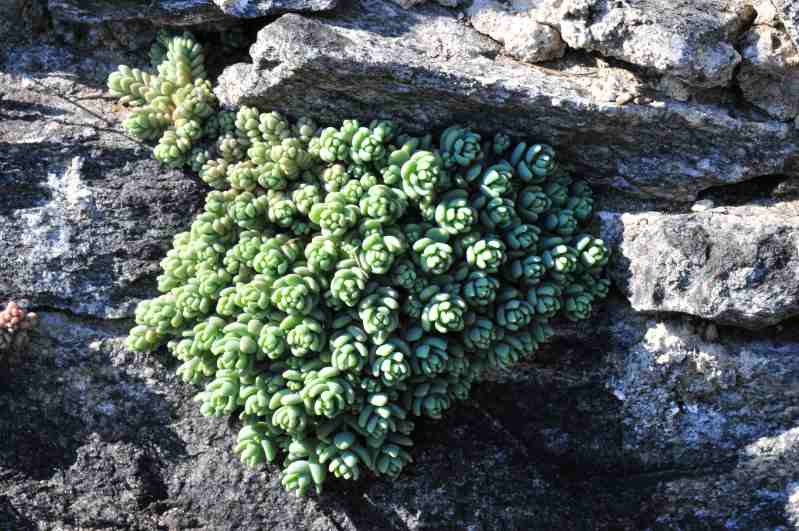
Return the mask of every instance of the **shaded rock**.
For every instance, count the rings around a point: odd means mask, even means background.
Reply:
[[[743,181],[759,175],[783,172],[796,173],[797,133],[790,125],[774,121],[756,121],[712,105],[693,105],[667,100],[646,105],[599,102],[593,94],[604,73],[602,68],[578,75],[493,59],[499,48],[473,30],[463,27],[450,13],[430,5],[407,11],[381,0],[364,0],[341,15],[318,20],[287,14],[263,29],[251,50],[254,63],[233,65],[222,74],[217,92],[223,103],[233,106],[247,104],[297,115],[310,115],[324,123],[355,117],[365,120],[391,115],[408,128],[419,130],[460,122],[473,122],[486,132],[501,131],[554,144],[563,158],[576,162],[589,180],[635,193],[679,200],[692,200],[698,191],[712,186]]]
[[[251,18],[276,15],[291,12],[312,12],[329,10],[334,8],[337,4],[337,0],[213,0],[213,3],[225,13],[231,16],[242,18]]]
[[[684,478],[660,484],[649,503],[657,524],[669,529],[704,528],[709,525],[726,529],[795,529],[799,524],[799,483],[796,476],[799,471],[799,428],[794,428],[774,436],[760,438],[739,451],[737,464],[725,473]]]
[[[799,3],[794,0],[770,0],[777,11],[777,15],[783,24],[786,31],[790,36],[795,46],[799,49]]]
[[[565,45],[556,29],[548,25],[542,24],[525,14],[513,14],[497,1],[493,0],[477,0],[467,9],[467,14],[473,27],[479,32],[503,44],[503,51],[511,57],[524,62],[533,63],[561,58],[565,52]]]
[[[705,88],[729,85],[740,57],[733,45],[738,32],[753,15],[752,9],[739,4],[733,0],[670,1],[650,0],[636,2],[605,0],[548,0],[541,2],[532,2],[532,12],[540,13],[539,17],[548,20],[559,29],[562,39],[572,48],[600,53],[652,71],[672,77],[696,88]]]
[[[642,341],[622,355],[611,358],[616,370],[607,383],[609,389],[622,403],[620,414],[623,424],[623,451],[646,467],[699,467],[722,463],[735,458],[738,452],[761,437],[772,436],[794,426],[799,418],[799,357],[799,335],[784,341],[739,337],[723,330],[715,341],[704,339],[705,326],[687,321],[650,321]],[[799,471],[799,461],[794,466]]]
[[[230,18],[210,0],[160,0],[143,2],[138,0],[48,0],[48,11],[55,20],[83,24],[97,24],[116,21],[141,21],[159,25],[167,25],[186,26],[217,22]]]
[[[634,309],[644,312],[680,312],[731,325],[755,329],[775,324],[799,313],[799,210],[794,202],[770,207],[741,207],[719,208],[699,213],[671,215],[657,213],[625,214],[601,212],[603,237],[615,248],[611,275],[628,297]]]
[[[566,528],[576,521],[584,526],[606,516],[583,499],[572,497],[559,481],[551,466],[540,462],[490,415],[474,405],[453,408],[447,422],[420,422],[413,463],[398,482],[370,479],[355,484],[331,479],[321,497],[301,498],[285,493],[276,467],[247,468],[233,451],[239,421],[203,417],[191,397],[200,387],[178,383],[172,359],[128,352],[123,344],[127,324],[88,320],[46,311],[36,332],[27,362],[14,368],[10,379],[0,387],[0,429],[11,436],[0,439],[0,511],[13,516],[14,529],[25,529],[21,523],[42,522],[41,527],[65,529],[118,528],[149,530],[157,527],[214,529],[349,530],[440,529],[443,521],[451,528],[520,529]]]
[[[770,114],[782,120],[790,120],[799,115],[799,53],[787,33],[780,29],[773,13],[759,11],[756,23],[742,38],[741,51],[743,59],[737,80],[746,99]]]
[[[188,214],[201,205],[206,187],[194,176],[161,167],[152,157],[150,148],[127,137],[121,130],[122,114],[113,114],[103,86],[91,82],[103,80],[116,65],[94,57],[83,59],[60,48],[32,47],[9,52],[7,73],[0,72],[0,89],[4,94],[0,106],[0,211],[6,219],[0,227],[0,298],[16,297],[36,306],[65,309],[80,314],[108,317],[131,316],[138,298],[153,296],[153,282],[160,261],[174,234],[191,223]]]

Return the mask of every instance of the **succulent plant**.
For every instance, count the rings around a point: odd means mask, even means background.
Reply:
[[[480,384],[484,367],[510,368],[521,359],[530,359],[554,333],[548,321],[561,317],[572,320],[586,319],[609,290],[609,281],[601,275],[610,255],[605,244],[586,231],[594,204],[590,187],[557,164],[553,147],[543,144],[514,143],[501,132],[490,138],[463,126],[447,127],[434,143],[432,136],[410,137],[391,120],[349,121],[321,129],[307,116],[295,122],[280,114],[246,106],[234,111],[220,111],[205,75],[200,44],[188,34],[171,38],[163,33],[151,55],[158,68],[152,73],[121,67],[108,78],[111,93],[133,109],[124,126],[136,138],[158,141],[155,156],[169,167],[190,166],[212,189],[190,229],[175,236],[157,281],[162,296],[140,303],[128,340],[129,349],[151,351],[164,344],[181,362],[177,372],[185,382],[206,385],[195,398],[203,415],[238,415],[242,425],[234,450],[249,467],[275,462],[284,455],[282,483],[287,490],[301,494],[320,490],[328,477],[354,481],[370,473],[395,479],[410,462],[414,417],[441,419],[454,401],[468,399],[472,386]],[[0,351],[8,333],[6,312],[0,313]]]

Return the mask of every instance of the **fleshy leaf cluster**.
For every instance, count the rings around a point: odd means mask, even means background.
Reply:
[[[438,137],[404,134],[392,120],[348,121],[322,129],[305,117],[294,122],[279,113],[244,106],[235,113],[217,110],[202,67],[202,49],[188,36],[161,40],[156,73],[148,74],[123,67],[108,80],[113,93],[134,110],[125,126],[142,139],[160,139],[154,155],[169,166],[190,165],[212,189],[190,229],[177,235],[163,262],[158,286],[163,295],[140,303],[127,345],[146,352],[164,345],[182,362],[177,372],[184,381],[205,386],[195,399],[204,416],[238,415],[242,426],[235,449],[250,467],[282,460],[284,488],[301,494],[320,490],[327,477],[356,480],[368,472],[395,478],[409,462],[416,418],[440,419],[455,402],[467,399],[487,368],[507,368],[532,357],[553,334],[550,322],[558,318],[585,320],[610,286],[603,274],[610,250],[587,230],[593,209],[592,189],[560,166],[551,145],[514,143],[504,134],[489,138],[463,125],[448,127]]]

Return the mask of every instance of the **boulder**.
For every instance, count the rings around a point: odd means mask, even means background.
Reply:
[[[723,324],[755,329],[773,325],[799,314],[799,204],[787,202],[776,206],[719,207],[697,213],[673,214],[650,212],[635,214],[600,212],[603,238],[615,248],[611,275],[629,299],[634,309],[643,312],[678,312],[697,316]]]
[[[121,125],[125,112],[112,112],[102,81],[114,67],[113,58],[83,58],[64,49],[34,45],[8,52],[7,71],[0,72],[3,118],[0,122],[0,208],[4,221],[0,226],[0,299],[11,297],[39,306],[67,310],[78,314],[116,318],[131,315],[138,299],[152,296],[159,262],[175,233],[189,226],[191,213],[201,206],[206,188],[198,179],[184,172],[164,169],[152,157],[150,148],[124,135]]]
[[[332,9],[337,6],[337,0],[213,0],[213,3],[226,14],[239,18],[252,18],[277,15],[292,12],[311,12],[324,11]]]
[[[229,106],[252,105],[296,115],[310,115],[324,123],[355,117],[365,120],[390,115],[410,129],[429,129],[459,122],[475,123],[486,133],[501,131],[554,145],[563,158],[575,162],[589,180],[634,193],[680,201],[691,201],[701,189],[780,172],[796,175],[797,134],[792,125],[747,115],[716,105],[691,104],[669,100],[637,104],[623,98],[619,104],[596,92],[612,69],[592,68],[553,70],[496,58],[499,46],[463,24],[445,9],[427,5],[408,11],[384,0],[364,0],[332,18],[317,19],[287,14],[263,28],[251,50],[252,64],[235,64],[223,72],[216,94]]]
[[[480,33],[488,36],[494,40],[503,44],[503,51],[511,57],[523,62],[534,63],[556,59],[563,56],[566,48],[557,30],[549,25],[540,23],[526,14],[516,14],[511,12],[498,2],[494,0],[475,0],[467,10],[471,25]]]
[[[744,58],[736,78],[745,98],[771,115],[782,120],[792,120],[799,115],[799,48],[794,44],[789,36],[780,26],[773,10],[758,12],[756,23],[742,38],[741,54]]]

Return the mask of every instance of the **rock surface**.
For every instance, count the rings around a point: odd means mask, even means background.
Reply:
[[[785,31],[781,29],[774,10],[768,11],[761,9],[753,27],[742,36],[741,52],[743,59],[737,79],[745,98],[771,115],[783,120],[793,120],[799,113],[799,50]]]
[[[330,483],[325,495],[304,500],[284,494],[275,468],[246,469],[232,452],[237,420],[202,418],[191,398],[198,388],[180,383],[174,374],[176,362],[164,353],[134,354],[123,348],[132,306],[154,291],[154,274],[172,236],[186,226],[206,190],[196,177],[153,164],[149,149],[121,135],[122,112],[104,90],[104,78],[118,63],[135,64],[141,58],[104,48],[78,52],[52,43],[16,44],[31,37],[22,24],[0,56],[0,296],[30,303],[42,318],[30,348],[0,373],[0,529],[134,529],[416,530],[427,529],[790,529],[799,526],[799,321],[787,319],[796,300],[796,176],[737,184],[729,194],[713,194],[714,207],[696,214],[679,213],[691,206],[628,198],[612,187],[597,188],[597,208],[605,212],[603,228],[615,250],[614,277],[626,291],[632,260],[666,282],[676,270],[676,286],[730,286],[720,301],[734,309],[733,325],[751,327],[782,320],[779,326],[750,332],[672,313],[715,315],[688,291],[680,293],[690,306],[634,309],[624,293],[614,293],[588,322],[555,324],[559,340],[517,371],[495,374],[476,391],[474,402],[455,409],[445,422],[420,425],[414,460],[399,482]],[[441,124],[474,112],[480,127],[499,127],[556,138],[565,159],[578,158],[596,182],[672,199],[694,198],[696,191],[725,180],[738,181],[783,168],[796,148],[786,126],[718,104],[673,103],[606,105],[619,97],[646,98],[648,78],[619,63],[582,61],[572,51],[550,71],[502,59],[500,47],[433,5],[409,12],[366,4],[368,9],[314,19],[291,15],[267,26],[256,46],[255,94],[264,99],[265,72],[275,68],[279,90],[295,89],[284,109],[294,115],[321,108],[321,115],[356,114],[385,102],[405,119]],[[786,202],[753,205],[757,190],[769,184]],[[760,268],[751,285],[730,285],[736,272]],[[248,65],[238,65],[224,76],[232,92],[235,72],[250,76]],[[708,168],[748,167],[734,176]],[[715,278],[717,270],[730,271],[727,281]],[[387,100],[382,90],[404,89]],[[671,256],[677,267],[656,266]],[[536,96],[532,102],[513,101],[526,94]],[[327,64],[342,72],[318,70]]]
[[[11,68],[0,74],[2,117],[0,121],[0,192],[3,198],[0,209],[6,221],[0,225],[0,271],[13,273],[0,274],[0,298],[13,296],[38,306],[67,310],[79,314],[116,318],[132,315],[137,299],[153,295],[152,281],[158,271],[157,264],[175,233],[191,223],[185,215],[200,206],[206,188],[194,178],[179,171],[166,171],[150,157],[150,149],[124,135],[120,126],[123,114],[110,112],[103,85],[74,82],[74,78],[103,80],[114,67],[101,59],[84,60],[63,49],[42,46],[17,49],[8,55],[6,65]]]
[[[48,0],[48,9],[54,20],[86,24],[95,24],[119,21],[142,21],[155,24],[186,26],[217,22],[227,19],[228,15],[221,10],[210,0],[160,0],[143,2],[138,0]]]
[[[337,6],[337,0],[213,0],[214,4],[218,7],[225,13],[231,16],[242,18],[251,18],[269,16],[292,12],[311,12],[324,11],[332,9]]]
[[[799,209],[794,202],[772,207],[721,207],[699,213],[671,215],[659,213],[625,214],[602,212],[603,237],[618,249],[613,261],[612,276],[625,293],[636,310],[644,312],[678,312],[697,316],[724,324],[752,328],[770,326],[799,314]]]
[[[333,18],[317,19],[287,14],[262,29],[251,51],[253,63],[230,66],[221,77],[217,94],[224,103],[234,106],[248,104],[295,114],[309,114],[325,123],[355,116],[364,119],[392,115],[405,125],[416,128],[465,121],[477,123],[486,131],[503,130],[547,140],[558,148],[560,154],[578,164],[590,180],[637,194],[689,201],[704,188],[743,181],[766,173],[797,173],[797,133],[789,124],[753,118],[712,105],[688,104],[669,100],[623,105],[595,96],[595,87],[607,78],[607,68],[550,70],[492,58],[499,48],[439,8],[424,5],[409,12],[382,0],[364,0],[350,10]]]
[[[523,62],[533,63],[551,60],[562,57],[565,52],[565,46],[558,31],[549,25],[543,24],[538,22],[527,14],[515,14],[506,9],[503,5],[494,0],[475,0],[467,10],[471,25],[479,32],[503,44],[503,51],[511,57]]]

